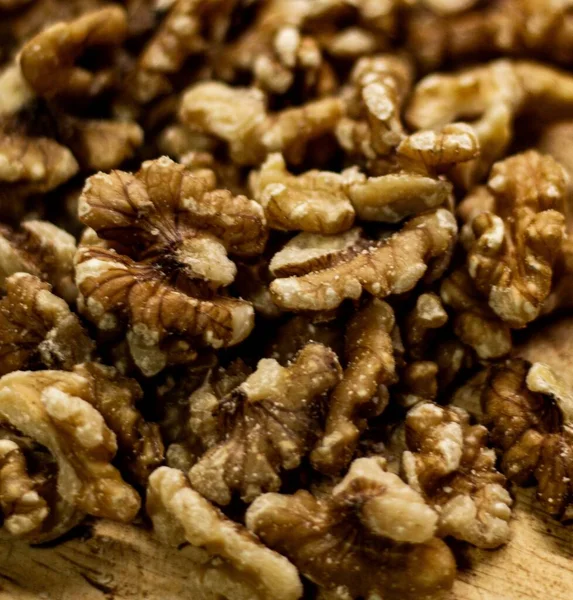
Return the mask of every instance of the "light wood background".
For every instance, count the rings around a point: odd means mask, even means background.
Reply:
[[[193,587],[189,579],[192,568],[184,550],[180,551],[158,544],[148,532],[135,527],[116,524],[108,521],[98,521],[81,538],[73,539],[49,548],[31,548],[20,542],[0,541],[0,600],[194,600]],[[505,548],[497,551],[482,551],[461,546],[455,549],[459,566],[458,578],[452,592],[446,596],[446,600],[573,600],[573,526],[565,527],[542,513],[536,505],[531,489],[518,492],[512,526],[513,538]]]

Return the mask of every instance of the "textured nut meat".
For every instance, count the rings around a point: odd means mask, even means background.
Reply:
[[[434,537],[438,516],[424,501],[421,495],[406,484],[396,475],[384,471],[378,458],[361,458],[353,462],[347,475],[326,497],[318,499],[302,489],[292,496],[270,493],[260,497],[249,507],[246,517],[247,527],[258,535],[265,544],[290,558],[302,573],[333,598],[364,598],[380,596],[392,600],[423,597],[451,587],[455,574],[455,562],[447,546]]]
[[[568,177],[563,168],[550,157],[544,157],[533,150],[509,158],[493,166],[487,186],[495,199],[493,212],[484,212],[476,216],[470,225],[475,239],[468,252],[468,271],[475,283],[478,290],[487,296],[489,304],[495,313],[512,327],[522,327],[537,317],[543,304],[550,292],[554,265],[560,250],[564,236],[565,222],[564,214]]]
[[[283,367],[274,359],[264,359],[259,362],[257,370],[235,389],[226,395],[202,414],[198,412],[195,428],[198,432],[205,420],[218,419],[217,435],[204,436],[208,450],[189,472],[192,486],[210,500],[224,506],[231,501],[232,493],[236,491],[245,502],[249,502],[264,492],[278,490],[281,484],[280,471],[296,468],[314,443],[319,425],[320,400],[340,380],[340,368],[335,353],[320,344],[310,343],[305,346],[289,366]]]
[[[73,263],[76,246],[73,236],[49,222],[32,220],[23,222],[19,230],[15,231],[5,226],[0,226],[0,284],[4,287],[6,277],[19,272],[26,272],[37,276],[51,284],[55,293],[71,303],[76,299],[77,291],[73,279]]]
[[[276,279],[270,287],[274,300],[280,307],[290,310],[328,310],[336,308],[346,299],[358,299],[364,290],[377,297],[409,291],[428,272],[432,276],[432,262],[450,254],[456,238],[457,226],[451,213],[444,209],[439,209],[414,218],[407,222],[402,229],[387,240],[370,244],[367,248],[353,247],[341,253],[337,264],[302,275]]]
[[[455,407],[444,408],[432,403],[422,403],[411,409],[406,418],[406,439],[408,450],[403,455],[403,465],[408,483],[425,497],[430,505],[435,506],[439,516],[438,533],[442,536],[452,536],[483,548],[494,548],[508,541],[510,535],[509,524],[512,500],[505,488],[505,477],[495,469],[496,456],[493,450],[487,448],[487,429],[481,425],[469,425],[469,416],[463,409]]]
[[[235,600],[296,600],[301,598],[303,590],[296,568],[284,557],[263,546],[258,539],[243,527],[231,521],[190,486],[184,474],[175,469],[160,467],[150,477],[147,498],[147,511],[153,523],[155,535],[166,544],[177,545],[187,542],[191,545],[185,549],[192,559],[188,581],[190,592],[196,600],[217,600],[221,598],[231,598]]]
[[[490,428],[492,440],[503,453],[502,470],[510,480],[523,484],[533,478],[537,481],[537,496],[543,508],[551,514],[569,520],[572,514],[573,487],[571,483],[573,472],[573,397],[570,386],[549,367],[542,363],[531,363],[519,359],[493,366],[487,373],[481,396],[484,424]]]
[[[387,385],[394,382],[396,376],[392,342],[390,334],[395,323],[393,311],[389,305],[379,299],[372,299],[366,306],[354,315],[347,326],[345,349],[347,365],[340,382],[334,389],[330,397],[324,435],[311,454],[311,460],[314,467],[323,472],[334,473],[341,471],[350,462],[360,435],[366,427],[368,417],[379,415],[384,409],[388,401]]]
[[[94,349],[94,344],[87,334],[76,315],[72,312],[65,301],[51,293],[50,286],[34,276],[24,273],[16,273],[5,280],[6,295],[0,300],[0,375],[40,365],[46,368],[59,368],[70,371],[75,364],[90,360]]]
[[[28,372],[20,371],[6,375],[0,379],[0,417],[12,427],[47,448],[58,463],[57,493],[69,504],[88,514],[127,522],[133,520],[140,507],[140,499],[136,491],[124,482],[119,472],[111,463],[117,451],[116,437],[106,425],[102,416],[85,398],[89,398],[93,392],[92,381],[78,374],[61,371],[46,371]]]

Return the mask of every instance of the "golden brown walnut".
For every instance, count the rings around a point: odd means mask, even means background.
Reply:
[[[502,357],[510,352],[512,345],[511,332],[508,325],[497,316],[489,306],[486,299],[482,297],[476,289],[472,279],[464,268],[458,268],[441,281],[440,296],[445,305],[451,307],[455,314],[453,322],[455,333],[462,342],[473,348],[480,359],[489,359]]]
[[[432,74],[420,80],[414,89],[405,113],[408,124],[415,129],[429,129],[441,127],[462,117],[466,120],[478,119],[483,116],[496,105],[505,105],[513,117],[523,114],[530,116],[557,118],[571,113],[573,109],[573,79],[570,74],[537,62],[516,60],[500,59],[486,64],[464,69],[454,73],[442,73]]]
[[[493,211],[479,213],[471,222],[473,241],[468,253],[468,271],[475,283],[477,289],[487,297],[489,305],[498,316],[514,328],[523,327],[538,316],[543,303],[550,293],[554,265],[559,254],[564,236],[564,215],[568,176],[562,167],[551,157],[541,155],[535,151],[529,151],[509,158],[494,165],[489,178],[488,187],[494,198]]]
[[[394,400],[404,407],[409,408],[421,402],[431,400],[435,400],[438,394],[438,380],[439,368],[436,362],[428,360],[415,360],[406,364],[398,370],[398,385],[393,388],[391,392]]]
[[[138,59],[137,67],[130,83],[130,92],[140,103],[146,103],[171,90],[169,76],[177,73],[183,69],[185,62],[189,57],[206,52],[210,43],[221,42],[229,26],[231,13],[237,4],[237,0],[176,0],[165,18],[144,48]]]
[[[264,359],[258,363],[257,370],[235,389],[221,397],[217,393],[191,397],[191,413],[196,416],[191,428],[201,439],[207,451],[191,469],[189,475],[193,487],[210,500],[223,506],[231,501],[233,492],[237,492],[243,501],[250,502],[264,492],[278,490],[281,483],[280,471],[295,469],[315,442],[319,426],[320,405],[324,395],[338,383],[341,371],[335,353],[321,344],[309,343],[298,354],[292,364],[284,368],[274,359]]]
[[[503,453],[501,467],[508,479],[522,485],[534,479],[537,483],[537,496],[543,508],[551,514],[569,520],[572,513],[573,487],[571,483],[573,474],[573,399],[569,382],[553,371],[548,365],[538,362],[532,364],[521,359],[515,359],[492,367],[487,372],[481,394],[484,424],[490,429],[492,441]]]
[[[109,6],[84,15],[72,21],[52,25],[27,42],[20,55],[20,63],[23,75],[34,91],[39,95],[48,97],[61,96],[74,97],[95,96],[115,82],[115,75],[110,67],[93,72],[77,64],[82,55],[87,51],[108,46],[116,46],[122,43],[127,33],[127,22],[125,10],[117,6]]]
[[[0,182],[2,188],[1,197],[7,196],[7,201],[14,201],[18,198],[51,191],[72,178],[78,172],[78,163],[69,149],[50,139],[42,137],[29,137],[24,135],[3,133],[0,129]]]
[[[70,311],[68,304],[62,299],[51,293],[51,287],[32,274],[17,273],[7,278],[5,282],[6,295],[0,300],[0,375],[41,365],[45,368],[71,370],[74,365],[90,360],[94,349],[94,344],[87,334],[76,315]]]
[[[347,362],[342,378],[330,396],[324,434],[311,454],[311,461],[314,468],[324,473],[337,473],[347,466],[352,458],[362,432],[366,429],[368,418],[381,414],[388,404],[388,385],[395,382],[396,377],[392,343],[390,334],[395,323],[393,310],[389,305],[379,299],[373,299],[352,317],[346,328],[345,353]]]
[[[55,293],[71,303],[76,300],[77,292],[73,279],[73,262],[76,246],[74,238],[65,231],[46,221],[24,221],[19,230],[15,231],[5,226],[0,226],[0,285],[4,287],[6,277],[18,272],[25,272],[34,275],[51,284]]]
[[[461,62],[492,55],[531,56],[569,64],[573,58],[573,41],[572,32],[573,16],[569,1],[548,2],[544,0],[498,0],[480,5],[471,11],[453,15],[446,11],[436,10],[436,5],[445,5],[444,1],[424,0],[434,14],[427,12],[419,14],[408,22],[408,47],[416,56],[424,69],[433,70],[445,62]]]
[[[354,210],[345,192],[350,176],[346,177],[344,172],[341,174],[325,171],[312,170],[297,176],[291,174],[287,171],[285,162],[281,154],[270,154],[259,171],[253,174],[251,181],[255,199],[263,206],[270,228],[289,231],[296,230],[327,234],[335,234],[348,230],[354,223]]]
[[[328,256],[325,260],[308,260],[303,274],[280,278],[272,282],[270,288],[275,302],[281,307],[288,310],[303,311],[331,310],[337,307],[346,299],[357,300],[365,291],[379,298],[408,291],[424,276],[428,281],[440,275],[446,267],[456,239],[457,225],[451,213],[445,209],[437,209],[409,220],[400,230],[388,239],[363,245],[356,245]],[[309,251],[309,258],[313,258],[312,247]]]
[[[404,138],[396,148],[398,158],[405,169],[420,172],[425,174],[434,175],[449,171],[453,166],[473,160],[480,154],[480,145],[477,133],[474,128],[466,123],[451,123],[436,131],[430,130],[414,133]]]
[[[262,256],[255,261],[237,261],[237,275],[233,287],[241,298],[252,304],[256,314],[259,314],[268,319],[273,319],[279,317],[282,313],[281,309],[274,303],[268,286],[272,278],[269,269],[269,261]]]
[[[6,375],[0,379],[0,419],[6,421],[10,427],[29,437],[46,448],[57,462],[57,494],[68,504],[87,514],[128,522],[133,520],[140,507],[140,499],[136,491],[124,482],[118,470],[111,464],[117,450],[116,436],[107,426],[101,414],[92,406],[94,390],[92,379],[79,374],[61,371],[20,371]]]
[[[215,136],[228,144],[230,156],[239,165],[256,165],[262,163],[269,152],[281,152],[288,163],[298,164],[303,160],[308,143],[313,140],[333,131],[343,112],[342,100],[328,97],[274,113],[268,113],[263,93],[255,88],[231,87],[223,83],[211,81],[194,85],[185,92],[182,98],[179,114],[181,121],[192,129]]]
[[[160,467],[150,477],[147,498],[147,511],[153,523],[154,533],[163,543],[175,546],[188,543],[183,552],[192,559],[189,577],[190,593],[198,600],[217,600],[221,598],[231,598],[235,600],[296,600],[302,597],[303,589],[296,568],[284,557],[262,545],[258,539],[245,528],[231,521],[190,486],[184,474],[175,469]]]
[[[46,501],[38,492],[38,482],[31,478],[27,470],[26,459],[22,451],[14,441],[7,439],[0,439],[0,516],[3,522],[2,528],[15,538],[33,534],[39,530],[49,514],[49,509]]]
[[[193,361],[198,346],[205,345],[217,348],[238,343],[249,334],[253,326],[253,307],[247,302],[215,294],[218,287],[230,285],[236,274],[235,264],[227,257],[227,252],[240,256],[255,256],[263,250],[267,237],[267,228],[262,208],[255,202],[223,190],[215,190],[213,172],[192,173],[164,156],[154,161],[145,162],[136,174],[114,171],[108,175],[101,173],[88,179],[79,202],[79,216],[83,223],[93,228],[109,248],[92,245],[80,248],[76,258],[76,279],[80,292],[79,306],[82,312],[102,330],[127,330],[127,339],[133,359],[145,375],[153,375],[169,364]]]
[[[84,170],[95,171],[107,171],[118,166],[127,159],[132,157],[143,142],[143,131],[140,126],[132,122],[121,122],[109,120],[98,120],[82,119],[66,115],[59,115],[58,129],[60,137],[72,151]]]
[[[120,375],[114,368],[92,363],[75,366],[74,372],[91,382],[91,394],[86,399],[103,417],[107,425],[116,435],[118,448],[118,461],[129,480],[144,488],[150,475],[163,461],[164,449],[158,425],[144,420],[136,405],[143,397],[143,391],[136,381]]]
[[[345,94],[346,115],[338,124],[336,130],[337,139],[346,152],[372,159],[379,155],[387,155],[397,146],[405,135],[401,119],[401,111],[403,103],[410,90],[413,79],[413,70],[411,62],[404,56],[396,55],[379,55],[360,58],[356,63],[350,76],[350,84]]]
[[[395,475],[384,470],[384,461],[378,458],[361,458],[354,461],[344,479],[325,497],[317,498],[302,489],[293,495],[265,494],[253,502],[246,514],[247,527],[259,536],[266,545],[287,556],[304,575],[319,586],[325,597],[334,600],[382,597],[392,600],[426,597],[441,590],[451,588],[455,575],[455,562],[446,544],[434,537],[438,516],[425,502],[421,495]]]
[[[446,324],[448,320],[448,316],[443,306],[440,297],[431,292],[426,292],[419,295],[413,308],[406,317],[404,327],[404,336],[409,355],[415,359],[421,359],[426,350],[433,332]]]
[[[509,524],[512,500],[505,487],[505,477],[497,471],[495,465],[496,459],[494,450],[487,448],[487,429],[481,425],[470,425],[469,416],[463,409],[455,407],[442,407],[432,403],[422,403],[411,409],[406,416],[406,439],[408,450],[403,455],[403,466],[408,484],[425,497],[427,501],[439,513],[438,535],[455,537],[481,548],[494,548],[508,542],[510,534]]]

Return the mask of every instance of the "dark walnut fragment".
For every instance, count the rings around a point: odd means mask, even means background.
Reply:
[[[321,404],[324,397],[340,380],[340,367],[333,351],[320,344],[308,343],[289,366],[283,368],[275,359],[264,359],[259,362],[257,370],[234,389],[221,396],[224,386],[199,389],[191,398],[191,429],[203,444],[206,451],[188,473],[193,487],[211,501],[221,505],[229,504],[234,492],[238,493],[243,501],[250,502],[264,492],[277,491],[281,484],[281,471],[296,468],[315,442],[320,425]]]
[[[376,458],[362,458],[354,461],[344,479],[327,494],[317,498],[302,489],[293,495],[266,494],[256,499],[246,512],[247,527],[261,538],[265,544],[288,557],[303,574],[321,589],[321,598],[335,600],[383,597],[392,600],[426,597],[452,586],[455,575],[455,561],[446,544],[434,536],[439,515],[424,501],[422,496],[394,474],[384,471],[384,461]]]
[[[407,450],[403,455],[403,468],[409,485],[422,494],[439,515],[438,536],[452,536],[482,548],[494,548],[507,542],[510,536],[509,522],[512,500],[505,487],[505,477],[497,471],[495,465],[496,459],[494,450],[487,448],[487,429],[481,425],[470,425],[468,412],[456,407],[442,407],[432,403],[421,403],[408,412],[405,423]]]
[[[169,364],[179,364],[193,361],[200,347],[219,348],[237,344],[249,334],[253,326],[254,311],[249,303],[226,295],[219,290],[233,282],[237,266],[228,258],[227,253],[242,257],[255,256],[262,252],[267,238],[267,228],[262,208],[255,202],[215,188],[213,172],[206,170],[194,174],[166,157],[145,163],[135,175],[114,170],[110,175],[98,174],[88,179],[79,203],[79,218],[99,235],[99,244],[81,247],[76,257],[76,281],[80,292],[79,305],[81,312],[104,332],[125,333],[133,360],[145,375],[156,374]]]

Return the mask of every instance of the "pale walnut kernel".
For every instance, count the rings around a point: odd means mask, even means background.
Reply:
[[[93,73],[87,69],[77,65],[76,62],[87,49],[121,44],[127,33],[127,21],[125,11],[118,6],[110,6],[82,16],[72,21],[52,25],[27,42],[20,55],[20,63],[23,75],[36,94],[49,97],[58,96],[94,96],[114,83],[115,76],[112,70],[104,68]]]
[[[386,240],[371,243],[366,246],[353,246],[337,254],[334,262],[324,265],[318,270],[312,270],[315,266],[310,263],[310,273],[277,279],[269,286],[275,302],[282,308],[300,311],[307,310],[314,311],[335,309],[346,299],[358,299],[364,290],[378,298],[408,291],[423,277],[430,280],[442,272],[446,265],[440,263],[440,259],[448,258],[453,248],[458,228],[451,213],[443,208],[413,218],[404,225],[401,230]]]
[[[116,434],[118,447],[118,461],[129,480],[143,487],[147,484],[150,474],[163,462],[164,450],[158,425],[144,420],[136,405],[143,397],[143,391],[136,381],[120,375],[114,368],[92,363],[75,366],[74,372],[88,380],[91,386],[91,393],[86,399],[103,417],[107,425]]]
[[[94,344],[87,334],[76,315],[72,312],[65,301],[51,293],[50,285],[31,275],[24,273],[16,273],[5,280],[6,295],[0,300],[0,375],[40,365],[46,368],[71,370],[74,365],[90,360],[94,349]]]
[[[345,348],[347,366],[340,381],[330,396],[324,434],[311,454],[313,467],[324,473],[337,473],[347,466],[353,455],[361,433],[365,430],[369,418],[381,414],[388,402],[388,385],[394,382],[396,377],[392,343],[390,333],[395,323],[393,310],[389,305],[379,299],[373,299],[352,317],[347,326]]]
[[[275,113],[268,113],[263,93],[259,89],[233,87],[217,82],[206,82],[197,84],[187,90],[182,97],[179,115],[182,122],[192,129],[214,136],[227,142],[231,158],[237,163],[243,165],[256,165],[263,162],[269,152],[281,152],[288,163],[298,164],[303,160],[306,148],[309,142],[333,131],[343,112],[342,100],[335,98],[326,98]]]
[[[49,513],[49,509],[45,500],[37,491],[37,483],[28,475],[25,457],[18,445],[13,441],[6,439],[0,439],[0,516],[3,521],[2,528],[15,537],[26,536],[35,533],[42,525]]]
[[[192,596],[198,600],[295,600],[301,598],[303,591],[296,568],[284,557],[262,545],[258,539],[245,528],[231,521],[190,486],[184,474],[175,469],[160,467],[150,476],[147,498],[147,511],[152,520],[155,534],[163,543],[178,546],[186,542],[190,544],[182,551],[192,560],[187,582]]]
[[[249,507],[246,517],[247,527],[259,536],[265,544],[287,556],[299,570],[333,600],[382,597],[392,600],[421,598],[451,587],[455,574],[455,562],[446,544],[434,537],[438,516],[425,502],[420,494],[407,485],[396,475],[385,471],[383,462],[376,458],[362,458],[354,461],[344,479],[326,497],[316,498],[303,489],[291,496],[271,493],[261,496]]]
[[[111,463],[117,451],[116,437],[106,425],[100,413],[92,407],[89,401],[93,392],[92,381],[78,374],[61,371],[44,371],[30,372],[20,371],[6,375],[0,379],[0,417],[12,427],[48,449],[58,464],[57,492],[66,503],[85,513],[126,522],[133,520],[140,507],[140,500],[136,491],[124,482],[119,472]]]
[[[56,188],[73,177],[78,171],[78,163],[69,149],[48,138],[40,137],[31,137],[15,134],[8,134],[0,132],[0,182],[3,188],[2,197],[6,193],[14,198],[23,197],[48,192]]]
[[[259,362],[257,370],[240,385],[203,411],[196,413],[197,417],[193,428],[202,440],[208,450],[191,469],[189,475],[193,487],[214,503],[224,505],[230,503],[233,492],[238,492],[243,501],[249,502],[264,492],[278,490],[281,483],[280,471],[296,468],[314,443],[319,425],[320,404],[325,394],[334,387],[340,378],[340,368],[335,353],[320,344],[310,343],[300,351],[292,364],[284,368],[274,359],[264,359]],[[205,424],[214,422],[219,426],[205,428]],[[193,398],[191,398],[191,410],[193,415]]]
[[[489,306],[486,298],[481,297],[475,286],[472,279],[464,268],[458,268],[441,281],[440,296],[445,305],[451,307],[455,314],[453,322],[455,333],[462,342],[473,348],[480,359],[489,359],[502,357],[510,352],[512,345],[511,332],[508,325],[497,316]]]
[[[558,375],[544,363],[532,363],[518,359],[490,367],[482,387],[481,400],[484,424],[490,428],[492,441],[503,453],[502,468],[508,479],[522,485],[533,479],[537,481],[537,497],[544,509],[549,513],[567,520],[571,519],[573,492],[572,480],[573,472],[573,397],[568,381]]]
[[[542,305],[550,293],[554,265],[563,241],[565,220],[564,213],[568,178],[563,168],[550,157],[544,157],[533,150],[509,158],[494,165],[487,185],[495,200],[492,212],[484,212],[476,216],[470,224],[474,239],[468,254],[468,271],[480,292],[487,296],[489,305],[497,315],[512,327],[523,327],[538,316]]]
[[[171,363],[188,362],[196,356],[197,347],[205,345],[217,348],[238,343],[250,333],[253,325],[253,308],[249,303],[217,294],[216,289],[231,284],[236,274],[236,266],[227,256],[227,252],[240,256],[257,256],[263,249],[268,235],[262,208],[255,202],[215,188],[213,173],[207,170],[192,174],[183,166],[164,158],[146,162],[135,175],[114,170],[110,175],[98,174],[88,179],[79,203],[79,215],[82,222],[93,228],[109,247],[88,246],[80,248],[76,260],[76,280],[80,290],[80,310],[102,330],[127,330],[127,339],[134,361],[145,375],[153,375]]]
[[[495,469],[495,452],[487,447],[487,430],[482,425],[469,425],[469,415],[460,408],[452,407],[445,408],[432,403],[423,403],[411,409],[406,416],[406,440],[408,449],[403,456],[403,465],[408,483],[425,497],[430,505],[434,506],[439,514],[438,535],[455,537],[482,548],[494,548],[509,541],[509,524],[512,500],[505,488],[505,477]]]
[[[74,238],[68,233],[49,222],[32,220],[23,222],[19,230],[15,231],[5,226],[0,226],[0,286],[4,287],[6,278],[17,272],[24,272],[32,274],[51,284],[55,293],[70,303],[76,301],[77,291],[73,279],[73,263],[76,246]]]
[[[259,171],[253,175],[251,183],[255,198],[263,206],[270,228],[282,230],[296,230],[327,234],[334,234],[348,230],[354,222],[354,210],[345,192],[345,173],[340,174],[324,171],[312,170],[297,176],[291,175],[287,170],[284,160],[280,154],[270,154]]]

